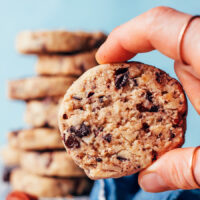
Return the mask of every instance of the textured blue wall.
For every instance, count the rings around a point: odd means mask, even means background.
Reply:
[[[200,0],[194,0],[187,1],[179,0],[110,0],[32,0],[26,1],[28,0],[5,0],[7,1],[0,0],[0,113],[0,145],[6,142],[6,132],[12,129],[24,127],[23,119],[24,105],[22,102],[9,101],[6,96],[6,81],[10,79],[31,76],[34,72],[34,64],[37,57],[31,56],[24,56],[17,54],[14,48],[14,43],[16,34],[21,31],[27,29],[39,30],[40,29],[59,29],[64,28],[72,30],[77,30],[81,29],[88,30],[102,30],[108,33],[117,26],[153,7],[161,5],[165,5],[193,14],[199,13],[200,9]],[[175,75],[173,69],[173,61],[167,58],[159,53],[155,51],[154,52],[138,55],[135,59],[144,62],[154,65],[163,69],[175,78]],[[186,146],[199,145],[200,137],[199,128],[200,118],[189,103],[189,109],[188,124],[186,140]]]

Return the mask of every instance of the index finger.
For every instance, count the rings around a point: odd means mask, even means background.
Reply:
[[[114,30],[108,37],[107,41],[102,45],[96,55],[97,60],[99,63],[120,62],[125,61],[129,59],[138,53],[150,51],[156,49],[167,56],[178,61],[179,57],[177,50],[178,40],[179,34],[184,24],[188,21],[191,16],[187,14],[177,11],[171,8],[165,7],[156,7],[145,13],[131,20],[130,21]],[[194,56],[196,59],[196,54],[194,51],[200,52],[200,46],[196,45],[197,36],[200,42],[200,26],[198,26],[195,31],[188,29],[183,41],[182,50],[184,60],[190,65],[192,59],[194,63]]]

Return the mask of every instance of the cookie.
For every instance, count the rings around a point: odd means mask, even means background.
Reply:
[[[65,197],[69,195],[79,195],[88,194],[91,188],[92,184],[92,182],[86,178],[66,178],[48,177],[40,176],[32,174],[20,169],[17,169],[12,172],[11,177],[11,185],[13,189],[13,190],[17,190],[29,193],[29,194],[38,196],[39,197]]]
[[[56,30],[54,31],[34,31],[36,32],[29,31],[25,31],[20,33],[17,37],[16,42],[16,46],[17,50],[21,53],[28,54],[51,53],[67,53],[76,52],[84,50],[89,50],[99,46],[105,41],[106,37],[105,33],[99,32],[95,32],[91,33],[87,32],[71,32],[64,30]]]
[[[51,55],[43,54],[38,56],[38,60],[36,64],[36,70],[37,74],[42,75],[72,75],[79,76],[90,68],[96,66],[97,64],[95,57],[96,49],[88,52],[79,53],[71,55],[61,55],[57,54]]]
[[[58,128],[58,123],[57,119],[59,103],[63,100],[60,97],[58,98],[47,97],[47,98],[36,100],[32,100],[27,102],[26,107],[24,118],[25,122],[29,125],[33,126],[34,127],[51,127]]]
[[[20,150],[19,150],[16,148],[14,148],[9,145],[7,146],[6,146],[1,149],[0,156],[3,162],[6,166],[15,166],[19,165],[20,154]]]
[[[47,96],[59,96],[63,95],[76,78],[74,77],[52,77],[45,76],[41,77],[34,77],[17,80],[10,81],[8,85],[8,96],[12,99],[27,100],[32,99],[43,98]]]
[[[10,146],[24,150],[39,150],[58,149],[63,149],[64,147],[62,143],[59,131],[57,129],[45,128],[35,128],[31,129],[27,129],[15,131],[13,131],[8,134],[8,139]]]
[[[68,90],[60,107],[59,124],[63,139],[68,152],[79,166],[84,169],[86,173],[90,178],[95,179],[115,177],[119,177],[135,173],[147,167],[155,160],[164,153],[183,144],[184,138],[187,109],[187,102],[182,87],[177,80],[173,79],[169,75],[155,67],[135,62],[128,63],[108,64],[95,67],[89,70],[75,82]]]
[[[21,168],[26,170],[27,171],[32,173],[35,174],[46,176],[69,177],[84,177],[85,175],[84,171],[77,166],[69,155],[67,155],[65,151],[61,151],[35,152],[31,151],[33,152],[28,151],[30,152],[22,152],[20,158],[20,164]]]

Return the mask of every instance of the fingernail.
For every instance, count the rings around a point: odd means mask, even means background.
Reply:
[[[159,192],[163,191],[168,190],[170,189],[165,182],[161,176],[154,172],[152,173],[145,174],[142,178],[141,176],[140,182],[140,186],[142,187],[142,189],[148,192]]]

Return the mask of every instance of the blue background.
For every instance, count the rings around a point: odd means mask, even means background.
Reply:
[[[6,96],[6,84],[7,80],[34,75],[34,65],[37,57],[32,56],[26,56],[20,55],[16,52],[14,47],[16,34],[23,30],[29,29],[33,30],[50,29],[58,29],[65,28],[71,30],[79,30],[81,29],[90,31],[97,30],[102,30],[108,33],[114,28],[119,25],[144,12],[153,7],[161,5],[166,5],[191,14],[197,14],[200,10],[200,0],[192,0],[188,1],[184,0],[103,0],[27,0],[5,0],[7,1],[0,0],[0,113],[0,145],[6,142],[6,134],[9,130],[21,128],[26,126],[23,121],[24,106],[24,102],[12,101],[8,100]],[[136,60],[157,66],[168,72],[171,76],[175,77],[173,66],[173,61],[157,52],[155,50],[154,52],[138,55]],[[185,146],[192,146],[199,145],[200,136],[199,132],[200,118],[189,103],[188,124]]]

